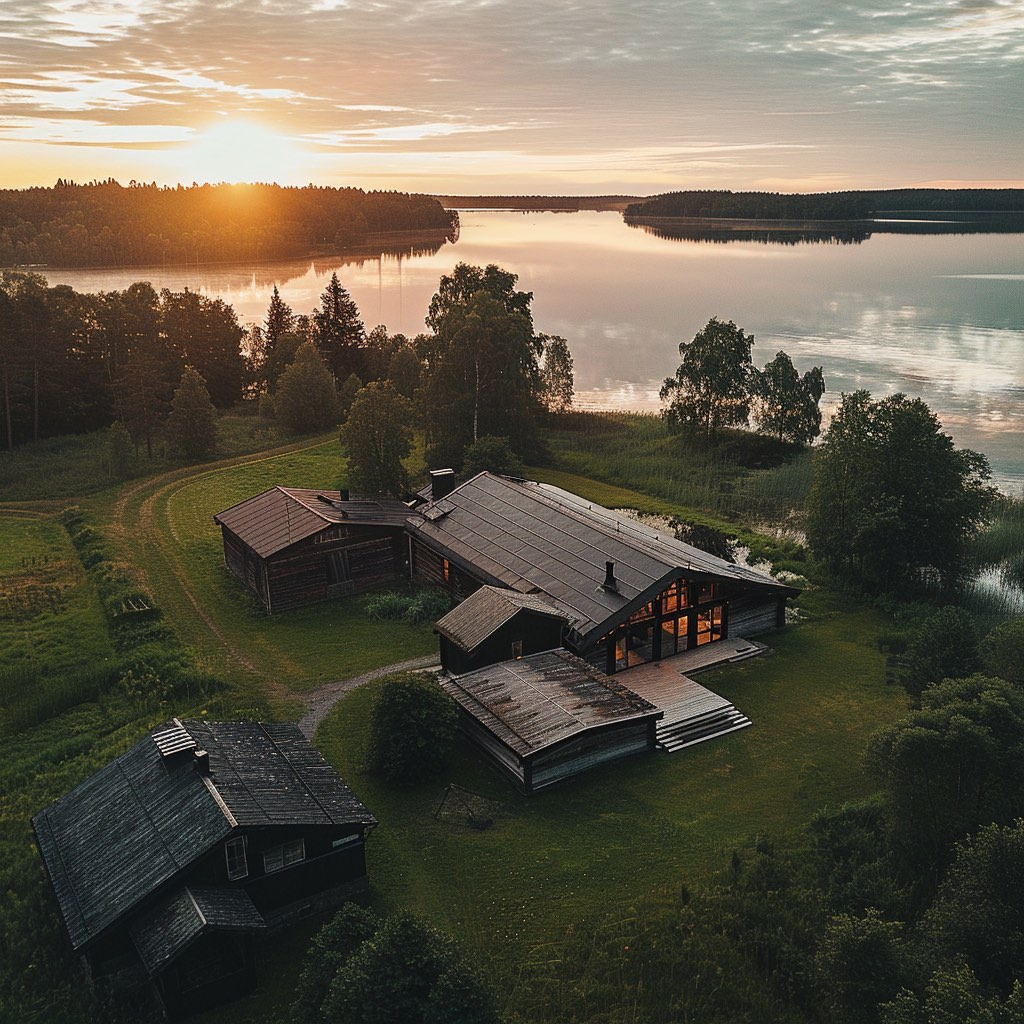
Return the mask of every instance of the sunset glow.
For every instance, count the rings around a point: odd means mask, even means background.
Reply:
[[[183,179],[190,177],[197,182],[266,182],[291,183],[301,176],[302,153],[297,142],[259,125],[241,120],[228,120],[213,124],[194,139],[173,152]]]
[[[1024,11],[1015,0],[987,0],[966,6],[941,0],[839,6],[822,11],[799,0],[732,0],[728,4],[597,1],[583,5],[553,5],[544,0],[495,0],[486,4],[300,0],[245,5],[167,0],[4,0],[0,19],[0,186],[112,177],[163,183],[267,180],[448,192],[650,193],[679,188],[746,188],[788,191],[911,186],[939,180],[956,185],[1021,186],[1024,149],[1019,97]]]

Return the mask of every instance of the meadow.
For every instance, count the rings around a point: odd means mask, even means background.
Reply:
[[[585,979],[586,965],[565,951],[583,928],[623,928],[641,905],[671,898],[681,887],[707,883],[726,869],[733,851],[749,851],[766,835],[786,850],[802,849],[805,823],[817,808],[865,796],[874,788],[859,765],[866,736],[905,710],[905,694],[885,682],[885,665],[875,640],[886,624],[882,614],[810,586],[799,601],[800,622],[770,639],[773,654],[701,676],[754,720],[754,727],[674,755],[658,754],[618,763],[525,800],[468,748],[458,748],[444,777],[398,791],[363,771],[363,751],[374,683],[351,691],[321,725],[315,741],[382,823],[367,844],[372,901],[383,911],[409,907],[453,934],[480,961],[511,1020],[553,1020]],[[319,437],[193,467],[173,467],[83,496],[80,514],[113,565],[161,611],[161,641],[200,682],[158,693],[140,692],[137,676],[125,674],[116,633],[104,615],[105,601],[53,511],[61,494],[42,492],[38,503],[23,502],[0,515],[5,581],[44,575],[64,595],[62,607],[40,606],[37,621],[0,624],[25,664],[48,643],[48,665],[72,696],[36,709],[17,729],[14,712],[37,681],[11,675],[1,693],[5,773],[0,789],[1,887],[20,896],[0,914],[0,946],[8,953],[0,996],[26,1020],[74,1020],[73,967],[31,837],[28,818],[159,723],[176,714],[300,716],[304,699],[318,684],[436,650],[430,626],[396,628],[370,621],[358,597],[276,617],[267,617],[225,571],[214,513],[273,484],[328,487],[344,482],[345,465],[335,437]],[[683,505],[667,487],[642,488],[578,475],[583,466],[560,454],[556,435],[550,463],[530,474],[613,506],[735,527],[716,505]],[[308,930],[285,941],[257,995],[217,1014],[217,1020],[278,1021],[288,1003]],[[433,817],[449,781],[483,797],[494,824],[485,830],[471,829],[460,815]],[[80,671],[105,659],[119,669],[88,683]],[[738,488],[761,471],[733,472]]]

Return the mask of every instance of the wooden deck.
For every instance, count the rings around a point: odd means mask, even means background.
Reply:
[[[664,715],[657,728],[658,743],[661,748],[673,752],[751,725],[751,721],[724,698],[702,686],[683,672],[694,673],[724,663],[733,662],[763,653],[768,648],[755,641],[731,638],[712,643],[659,662],[636,667],[623,675],[623,681],[635,692],[662,710]]]

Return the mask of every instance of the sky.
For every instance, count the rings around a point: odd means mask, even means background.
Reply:
[[[324,0],[1,0],[0,5],[0,188],[53,184],[58,177],[185,184],[224,181],[343,185],[449,194],[648,194],[691,188],[757,189],[784,192],[919,186],[1024,187],[1024,5],[1018,0],[862,0],[851,4],[806,0]]]

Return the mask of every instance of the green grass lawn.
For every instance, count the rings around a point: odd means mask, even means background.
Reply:
[[[383,664],[431,653],[437,646],[430,625],[398,628],[369,620],[363,611],[363,597],[353,597],[271,617],[225,567],[220,530],[212,515],[275,485],[336,488],[346,470],[335,438],[265,457],[156,479],[134,489],[128,501],[108,507],[110,538],[120,557],[137,569],[170,621],[204,668],[229,680],[239,688],[256,687],[269,696],[279,714],[295,715],[298,706],[287,699],[327,681],[347,678]]]
[[[762,833],[787,848],[801,845],[803,827],[816,809],[867,795],[874,787],[861,770],[860,755],[869,734],[906,710],[906,695],[884,683],[884,664],[874,642],[881,623],[874,613],[859,610],[841,615],[822,614],[769,638],[772,654],[701,675],[701,682],[730,699],[754,721],[753,727],[678,753],[636,757],[594,771],[529,798],[521,797],[471,749],[460,749],[445,777],[399,792],[362,771],[361,761],[373,684],[351,693],[320,729],[317,743],[382,822],[368,844],[369,872],[375,892],[387,908],[409,907],[452,933],[480,958],[509,1009],[516,1009],[516,978],[554,959],[567,932],[585,921],[626,915],[637,900],[687,884],[706,882],[726,866],[732,850],[750,847]],[[502,807],[492,828],[483,831],[432,817],[448,781],[497,800]]]

